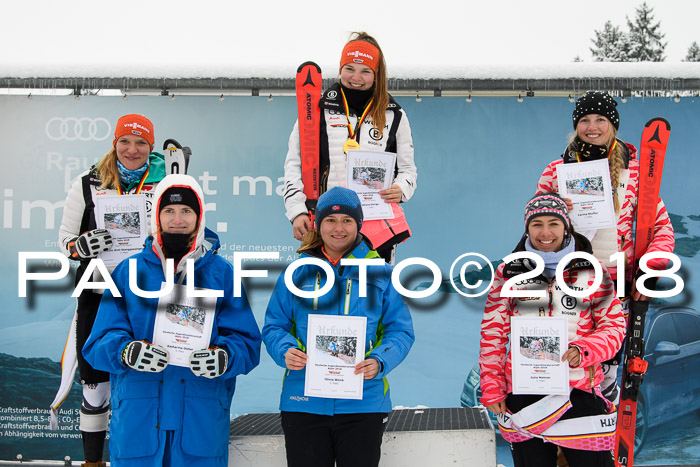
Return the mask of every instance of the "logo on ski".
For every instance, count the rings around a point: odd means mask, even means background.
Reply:
[[[312,87],[316,87],[315,83],[313,81],[311,74],[311,69],[308,69],[306,81],[302,84],[302,87],[307,85],[311,85]]]
[[[300,153],[302,172],[303,191],[307,198],[307,207],[312,220],[316,201],[320,195],[319,172],[319,164],[320,112],[319,103],[321,96],[322,77],[320,67],[312,62],[306,62],[298,67],[295,81],[296,85],[297,109],[300,143]]]
[[[648,142],[657,141],[660,145],[662,142],[660,138],[659,133],[660,126],[657,126],[654,133],[650,139],[649,138]]]

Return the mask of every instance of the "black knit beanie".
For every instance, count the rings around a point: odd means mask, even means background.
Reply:
[[[595,91],[588,91],[585,95],[578,99],[572,116],[574,129],[576,129],[579,120],[585,116],[591,114],[596,114],[605,116],[612,124],[617,129],[619,129],[619,114],[616,108],[617,103],[607,92]]]
[[[200,204],[196,194],[192,189],[186,187],[174,186],[167,189],[162,195],[159,206],[159,211],[169,205],[177,204],[186,205],[193,209],[199,219],[200,213]]]

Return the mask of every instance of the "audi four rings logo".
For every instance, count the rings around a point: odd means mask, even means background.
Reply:
[[[96,118],[82,117],[78,118],[74,117],[54,117],[48,121],[45,128],[47,137],[53,141],[58,141],[62,140],[69,141],[88,141],[92,140],[97,141],[102,141],[106,140],[112,136],[112,129],[108,120],[101,117]]]

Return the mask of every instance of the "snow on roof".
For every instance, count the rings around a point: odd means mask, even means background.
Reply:
[[[134,5],[86,0],[34,0],[30,2],[10,2],[3,11],[5,23],[0,30],[0,78],[240,78],[293,79],[298,64],[313,59],[323,68],[326,79],[336,77],[340,51],[351,31],[367,31],[379,41],[385,55],[390,79],[523,79],[624,78],[700,79],[700,64],[681,62],[690,43],[700,40],[696,25],[700,2],[648,0],[665,34],[667,62],[657,63],[591,63],[591,38],[607,21],[624,26],[642,0],[588,0],[584,5],[564,4],[559,0],[538,0],[530,5],[518,0],[490,0],[486,2],[456,2],[452,0],[357,0],[351,3],[319,0],[250,2],[229,2],[218,0],[151,0]],[[577,55],[586,62],[572,62]]]
[[[595,62],[571,62],[573,63],[507,64],[455,64],[443,65],[437,64],[418,66],[400,64],[389,68],[389,77],[400,79],[525,79],[642,78],[677,79],[700,79],[700,62],[655,63],[649,62],[627,63]],[[40,63],[0,63],[0,78],[148,78],[154,79],[161,78],[179,79],[190,78],[250,78],[283,79],[293,78],[299,63],[194,63],[174,65],[157,63],[146,66],[139,63],[116,64],[112,63],[69,62],[53,63],[47,61]],[[325,77],[335,77],[337,73],[337,62],[319,62]]]

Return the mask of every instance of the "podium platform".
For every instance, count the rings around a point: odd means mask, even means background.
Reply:
[[[496,451],[495,432],[485,409],[462,407],[456,408],[404,409],[392,411],[383,437],[381,466],[392,467],[407,467],[431,465],[471,465],[483,467],[496,466]],[[238,417],[231,422],[229,450],[229,466],[237,466],[286,467],[284,438],[278,413],[270,414],[251,414]]]

